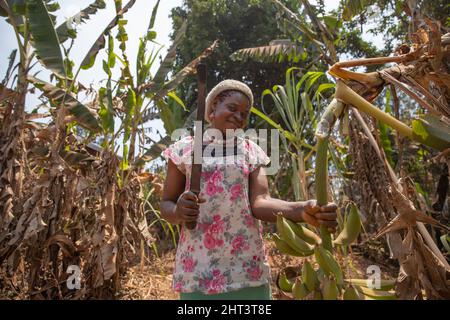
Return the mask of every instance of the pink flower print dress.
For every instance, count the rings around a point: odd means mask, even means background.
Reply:
[[[182,226],[176,255],[173,279],[173,287],[175,291],[187,293],[192,292],[201,292],[205,294],[214,294],[228,292],[248,287],[256,287],[270,283],[270,270],[265,254],[265,250],[262,237],[262,224],[252,215],[249,199],[249,174],[260,166],[269,164],[270,159],[262,149],[251,140],[238,138],[237,149],[242,156],[227,155],[221,156],[203,156],[200,197],[206,198],[206,202],[200,205],[200,212],[196,227],[193,231]],[[185,190],[189,190],[191,162],[193,146],[193,136],[188,136],[177,141],[164,150],[163,155],[167,161],[171,159],[180,171],[186,175],[186,181]],[[214,142],[210,146],[223,146]]]

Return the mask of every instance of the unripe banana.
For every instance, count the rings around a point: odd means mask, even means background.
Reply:
[[[285,218],[278,214],[277,219],[282,221],[277,221],[277,225],[281,230],[281,235],[288,245],[295,250],[300,254],[309,255],[313,254],[313,246],[307,243],[296,235],[287,222]]]
[[[396,300],[397,298],[394,291],[390,291],[386,292],[387,291],[376,290],[360,286],[355,285],[354,288],[365,296],[371,299],[378,300]]]
[[[325,277],[323,284],[322,293],[323,299],[326,300],[337,300],[337,299],[339,295],[339,290],[334,279],[330,279],[329,277]]]
[[[299,278],[297,278],[292,288],[292,293],[295,298],[295,299],[300,300],[304,299],[309,293],[310,292],[307,288],[305,284],[300,281]]]
[[[280,237],[278,234],[273,234],[271,238],[275,243],[275,245],[277,248],[281,253],[293,256],[304,257],[309,256],[298,252],[292,248],[282,239]]]
[[[380,286],[381,287],[377,288],[372,287],[372,280],[370,279],[345,279],[345,282],[349,283],[353,285],[384,291],[388,291],[393,289],[395,287],[396,281],[397,280],[391,280],[381,279],[380,282]]]
[[[283,271],[281,271],[278,275],[277,284],[279,288],[280,289],[285,292],[292,292],[293,282],[287,278],[286,273]]]
[[[361,222],[359,214],[356,205],[352,203],[351,205],[350,211],[347,217],[344,228],[338,236],[333,242],[333,243],[341,245],[349,245],[354,242],[357,238],[360,232],[361,226]]]
[[[323,270],[326,275],[333,274],[335,277],[338,285],[341,286],[343,285],[343,276],[342,271],[338,263],[329,251],[325,249],[321,246],[316,246],[314,250],[315,256],[317,262]]]
[[[343,295],[343,299],[346,300],[360,300],[360,299],[359,295],[357,291],[353,286],[349,285],[345,290]]]
[[[315,290],[313,294],[313,300],[323,300],[322,294],[321,291],[317,290]]]
[[[325,275],[325,273],[322,268],[319,268],[316,273],[319,281],[321,283],[323,282]]]
[[[302,278],[303,282],[309,291],[313,291],[315,288],[319,283],[318,277],[316,272],[308,261],[307,261],[303,264],[302,271]]]
[[[297,236],[308,243],[313,245],[318,244],[320,244],[322,241],[320,237],[312,231],[305,227],[288,219],[286,219],[286,221]]]

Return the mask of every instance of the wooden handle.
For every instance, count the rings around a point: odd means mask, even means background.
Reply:
[[[201,182],[203,145],[203,138],[204,116],[205,111],[206,89],[206,77],[207,69],[205,63],[199,63],[197,66],[198,86],[197,109],[197,117],[196,115],[197,125],[201,123],[200,127],[196,126],[194,136],[194,146],[192,156],[192,167],[190,181],[190,190],[198,197],[201,189],[200,182]],[[195,228],[197,223],[195,221],[193,222],[186,223],[186,227],[191,230]],[[195,157],[195,153],[199,153],[199,156]]]

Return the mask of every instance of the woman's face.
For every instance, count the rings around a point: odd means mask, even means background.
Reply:
[[[238,91],[230,91],[225,93],[225,97],[217,97],[213,103],[213,110],[210,117],[212,127],[213,127],[219,130],[225,135],[227,129],[243,129],[247,124],[250,109],[249,100],[244,94]]]

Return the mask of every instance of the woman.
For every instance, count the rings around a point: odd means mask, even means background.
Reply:
[[[193,136],[186,137],[176,142],[162,153],[168,162],[168,166],[161,206],[161,216],[171,223],[183,225],[187,222],[196,221],[198,225],[192,231],[182,226],[176,257],[173,284],[174,290],[180,292],[180,299],[246,299],[271,300],[270,281],[270,271],[265,254],[260,221],[276,222],[276,212],[282,212],[285,217],[296,222],[306,222],[314,226],[324,225],[333,230],[336,226],[336,205],[332,203],[319,207],[314,200],[295,202],[284,201],[270,197],[268,182],[264,167],[271,161],[261,148],[251,140],[233,136],[228,141],[209,133],[212,128],[226,137],[227,130],[245,129],[254,97],[249,87],[243,83],[235,80],[225,80],[218,84],[208,95],[206,101],[205,119],[210,123],[205,144],[220,151],[224,145],[231,146],[240,157],[227,153],[211,156],[204,155],[202,164],[201,191],[198,198],[189,190],[191,153],[193,148]],[[231,155],[233,162],[228,160]]]

